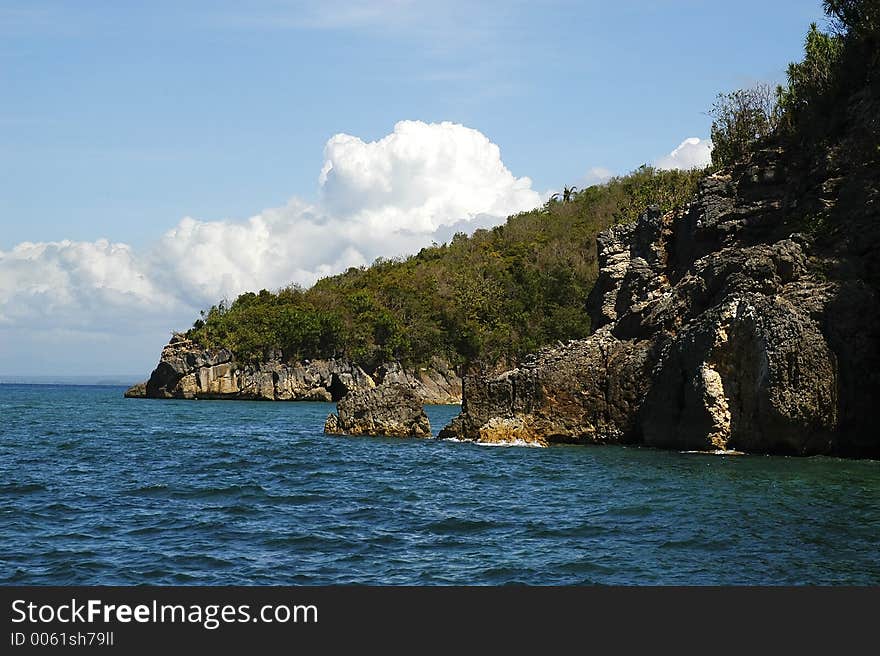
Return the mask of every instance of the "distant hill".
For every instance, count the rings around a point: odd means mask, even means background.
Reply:
[[[27,384],[60,385],[107,386],[128,386],[141,379],[143,375],[60,375],[22,376],[0,375],[0,384]]]

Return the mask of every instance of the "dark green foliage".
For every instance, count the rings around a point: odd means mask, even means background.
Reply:
[[[751,89],[741,89],[727,94],[719,94],[709,113],[713,120],[711,126],[712,162],[715,167],[727,166],[740,160],[758,143],[764,140],[775,131],[778,118],[777,104],[774,91],[767,85],[759,85]]]
[[[787,72],[788,86],[779,88],[778,93],[780,113],[783,118],[781,126],[788,135],[793,135],[799,130],[803,131],[808,122],[814,122],[818,119],[825,121],[837,112],[831,111],[837,95],[838,73],[843,40],[841,36],[821,32],[815,23],[811,25],[805,41],[805,55],[803,61],[789,64]]]
[[[827,0],[822,4],[833,21],[833,34],[823,34],[812,27],[806,41],[804,61],[789,68],[789,92],[797,102],[792,103],[791,119],[787,138],[810,155],[814,155],[846,131],[850,136],[847,147],[855,159],[866,163],[877,160],[880,149],[880,34],[880,3],[875,0]]]
[[[721,95],[710,112],[712,117],[713,165],[725,166],[742,161],[756,148],[769,139],[774,139],[807,159],[822,158],[836,137],[846,131],[853,137],[847,147],[855,151],[852,156],[865,162],[876,158],[880,149],[880,104],[880,3],[876,0],[825,0],[822,5],[832,22],[832,32],[825,33],[812,23],[805,39],[803,60],[789,65],[787,72],[787,85],[778,87],[774,98],[766,86]]]
[[[874,0],[823,0],[823,8],[825,13],[837,21],[837,31],[842,34],[848,34],[859,40],[872,37],[876,39],[880,26],[880,4]]]
[[[242,360],[258,360],[280,350],[284,359],[296,360],[345,356],[370,369],[393,358],[411,365],[425,363],[437,355],[455,363],[473,359],[509,363],[549,342],[587,336],[591,328],[584,304],[597,274],[595,234],[616,223],[633,221],[649,204],[659,204],[665,211],[690,199],[702,171],[660,171],[644,166],[630,175],[612,179],[606,184],[579,190],[570,187],[537,210],[512,216],[503,225],[490,230],[477,230],[471,237],[458,233],[448,244],[431,246],[404,260],[377,260],[370,268],[352,268],[342,274],[322,279],[307,291],[294,286],[276,292],[244,293],[228,306],[222,303],[203,313],[188,335],[207,346],[228,347]]]

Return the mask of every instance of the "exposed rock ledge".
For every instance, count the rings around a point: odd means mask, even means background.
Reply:
[[[330,414],[325,422],[324,432],[330,434],[367,435],[379,435],[395,437],[431,437],[430,423],[423,407],[421,400],[409,385],[396,382],[382,384],[374,388],[350,393],[338,402],[337,407],[338,414]]]
[[[181,335],[174,335],[163,350],[159,364],[146,382],[134,386],[125,393],[126,397],[139,398],[226,399],[282,401],[337,401],[351,392],[369,390],[381,383],[400,383],[412,388],[419,399],[426,404],[455,404],[461,401],[461,378],[445,363],[437,361],[430,367],[408,372],[397,362],[382,365],[371,375],[353,363],[341,359],[318,360],[289,364],[273,358],[254,366],[238,364],[231,352],[225,349],[213,350],[206,349]]]
[[[587,443],[630,443],[685,450],[878,456],[880,447],[871,405],[878,392],[878,300],[871,284],[858,276],[877,254],[859,243],[860,254],[846,252],[829,267],[827,258],[820,267],[808,259],[808,241],[791,232],[786,220],[796,197],[801,206],[824,208],[833,221],[862,220],[868,226],[878,224],[877,203],[857,197],[844,218],[835,218],[835,202],[796,190],[777,165],[778,153],[768,150],[755,165],[706,179],[688,209],[665,215],[649,209],[636,224],[613,227],[598,237],[600,275],[589,302],[596,332],[589,338],[540,351],[517,368],[500,374],[475,372],[465,376],[462,412],[439,435],[482,442]],[[855,182],[856,190],[873,187]]]

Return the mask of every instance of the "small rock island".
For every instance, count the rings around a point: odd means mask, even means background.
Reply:
[[[370,389],[350,393],[337,402],[337,414],[330,414],[327,418],[323,431],[328,434],[367,435],[378,435],[392,437],[416,437],[427,438],[431,437],[431,427],[420,398],[411,387],[400,383],[386,383]]]

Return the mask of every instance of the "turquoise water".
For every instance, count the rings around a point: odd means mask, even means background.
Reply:
[[[706,456],[625,447],[488,447],[442,441],[324,436],[320,429],[333,404],[125,400],[120,387],[0,386],[0,584],[509,584],[880,584],[880,462],[814,458]],[[427,407],[435,433],[458,410],[457,406]]]

